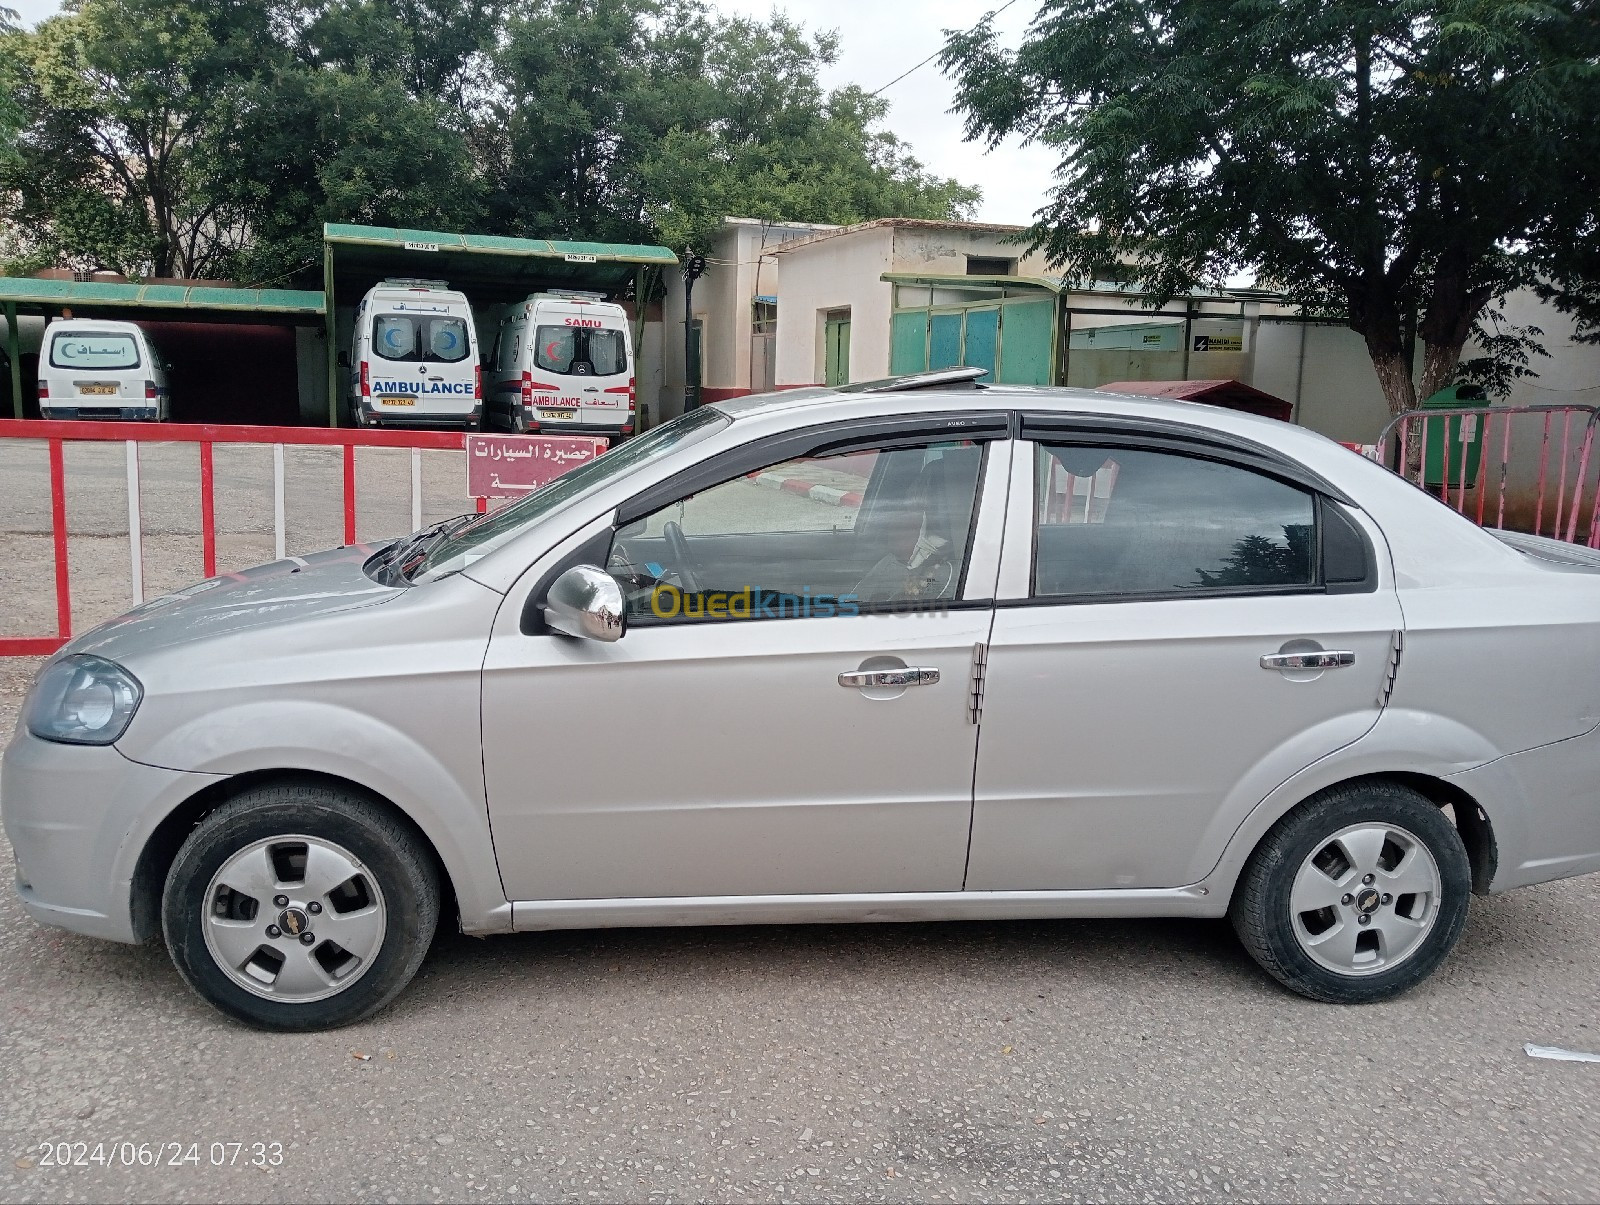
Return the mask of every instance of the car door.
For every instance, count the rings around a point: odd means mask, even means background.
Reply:
[[[1264,456],[1191,441],[1037,430],[1037,443],[1018,443],[999,597],[985,680],[968,889],[1101,889],[1182,887],[1204,877],[1249,809],[1301,768],[1359,739],[1374,726],[1384,701],[1402,621],[1379,530],[1356,510]],[[1326,659],[1331,669],[1294,668],[1306,655]]]
[[[534,565],[501,614],[521,613],[528,599],[531,621],[498,622],[484,664],[483,711],[485,774],[497,853],[508,898],[518,900],[959,891],[965,869],[976,736],[967,701],[974,647],[988,638],[1008,456],[993,464],[985,452],[1005,431],[1003,416],[984,433],[966,415],[949,424],[929,420],[913,434],[694,472],[629,504],[565,560]],[[566,561],[604,564],[628,592],[629,629],[615,644],[578,640],[541,629],[538,593]],[[810,437],[837,445],[837,432]]]

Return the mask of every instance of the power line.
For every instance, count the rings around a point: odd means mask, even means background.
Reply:
[[[891,81],[868,95],[875,97],[937,58],[942,51],[941,47]],[[965,32],[970,32],[978,26],[1002,13],[1018,0],[1007,0],[1000,7],[987,13],[978,23]]]

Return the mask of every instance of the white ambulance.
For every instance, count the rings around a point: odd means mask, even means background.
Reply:
[[[479,426],[482,413],[482,388],[477,339],[470,305],[465,295],[449,289],[446,281],[387,280],[368,290],[357,313],[350,366],[352,409],[359,426]]]
[[[78,318],[52,320],[45,333],[38,368],[40,417],[52,419],[169,421],[171,400],[166,367],[143,330],[133,322]]]
[[[630,326],[623,306],[578,293],[541,293],[530,296],[504,318],[499,328],[491,370],[493,376],[485,427],[519,433],[536,431],[560,434],[590,434],[621,438],[633,433],[635,418],[635,375]]]

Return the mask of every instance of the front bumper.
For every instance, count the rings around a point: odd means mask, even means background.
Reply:
[[[20,726],[0,762],[0,818],[17,860],[16,885],[25,911],[37,921],[89,936],[123,942],[139,941],[132,918],[132,878],[139,855],[154,828],[174,807],[220,776],[167,770],[132,762],[111,746],[73,746],[39,740]]]

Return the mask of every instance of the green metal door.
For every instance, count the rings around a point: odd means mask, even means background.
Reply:
[[[931,318],[928,369],[936,370],[961,364],[961,353],[963,316],[960,312],[950,313],[934,313]]]
[[[928,313],[924,310],[898,312],[893,315],[891,327],[891,358],[890,371],[892,375],[919,373],[927,369]]]
[[[1055,306],[1053,300],[1009,302],[1002,307],[1000,357],[997,375],[998,382],[1012,384],[1047,385],[1051,383],[1052,348],[1055,336]]]
[[[850,377],[850,319],[847,312],[840,317],[830,315],[825,322],[825,361],[824,384],[830,386],[848,384]]]
[[[988,381],[994,381],[997,359],[1000,312],[998,308],[969,309],[966,313],[964,348],[961,362],[966,366],[981,367],[989,371]]]

